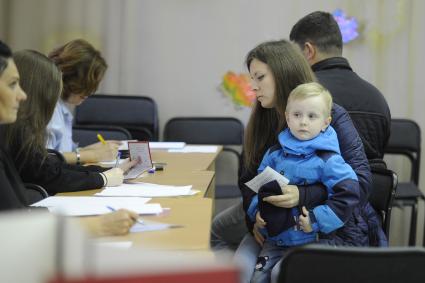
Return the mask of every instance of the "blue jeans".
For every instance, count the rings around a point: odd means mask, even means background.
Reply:
[[[245,213],[241,202],[224,210],[218,214],[214,217],[211,229],[211,238],[210,242],[211,248],[215,251],[229,250],[233,251],[237,249],[238,246],[243,238],[248,232],[245,221]]]
[[[235,263],[241,268],[241,282],[246,283],[244,282],[261,283],[276,282],[280,269],[280,265],[288,250],[288,247],[283,247],[277,246],[273,243],[266,241],[262,247],[259,245],[251,234],[246,234],[236,252],[234,258]]]

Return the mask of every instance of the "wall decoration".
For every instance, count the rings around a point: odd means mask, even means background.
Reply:
[[[256,98],[255,92],[252,89],[250,82],[251,80],[248,74],[237,74],[231,71],[229,71],[223,76],[223,80],[220,86],[220,90],[225,96],[229,97],[235,106],[240,107],[251,107]]]
[[[344,45],[345,44],[355,39],[359,36],[358,29],[358,21],[356,18],[352,17],[348,17],[344,11],[340,9],[337,9],[332,13],[340,28],[343,40]]]

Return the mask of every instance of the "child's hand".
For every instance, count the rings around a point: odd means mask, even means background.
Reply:
[[[266,224],[266,223],[262,217],[261,218],[260,212],[257,212],[256,217],[256,223],[259,228],[264,228]]]
[[[309,213],[305,206],[303,206],[301,215],[299,217],[299,223],[301,230],[307,233],[311,232],[313,231],[310,220]]]
[[[256,221],[253,228],[253,234],[255,239],[260,246],[263,246],[265,240],[263,236],[260,232],[259,229],[264,228],[266,224],[266,223],[261,217],[259,212],[257,212],[256,217]]]

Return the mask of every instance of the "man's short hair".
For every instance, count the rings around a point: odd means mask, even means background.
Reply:
[[[4,42],[0,40],[0,75],[1,75],[8,65],[8,61],[7,60],[12,57],[12,52],[8,45],[4,43]]]
[[[290,40],[299,45],[301,49],[304,49],[304,44],[307,42],[313,43],[320,52],[341,56],[343,45],[341,32],[337,23],[332,14],[321,11],[317,11],[307,15],[299,20],[293,27],[290,33]]]

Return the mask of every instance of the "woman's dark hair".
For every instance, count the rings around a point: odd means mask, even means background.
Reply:
[[[20,82],[22,89],[27,93],[27,100],[21,103],[18,112],[18,117],[15,123],[4,126],[5,145],[14,158],[19,171],[23,168],[19,165],[25,163],[36,156],[47,157],[46,144],[46,127],[52,116],[62,88],[62,77],[61,73],[55,64],[48,58],[44,55],[36,51],[30,50],[24,50],[13,53],[13,58],[17,67],[20,77]]]
[[[9,60],[12,56],[12,52],[8,45],[7,45],[2,41],[0,39],[0,76],[2,75],[4,70],[7,68],[8,64],[8,58]]]
[[[88,96],[94,93],[97,89],[99,84],[103,78],[107,68],[106,62],[99,51],[94,48],[89,42],[81,39],[77,39],[69,42],[64,45],[57,48],[51,52],[48,56],[59,68],[63,75],[63,87],[62,98],[66,100],[73,94],[79,94]]]
[[[285,112],[288,97],[290,92],[300,84],[317,81],[308,63],[301,53],[300,50],[291,43],[285,40],[271,41],[260,44],[248,53],[246,60],[246,64],[249,71],[252,61],[255,59],[264,63],[268,66],[274,78],[275,84],[275,96],[276,106],[270,109],[264,108],[258,102],[254,105],[247,127],[244,142],[244,158],[245,166],[250,170],[256,170],[267,148],[276,143],[278,134],[286,127]]]

